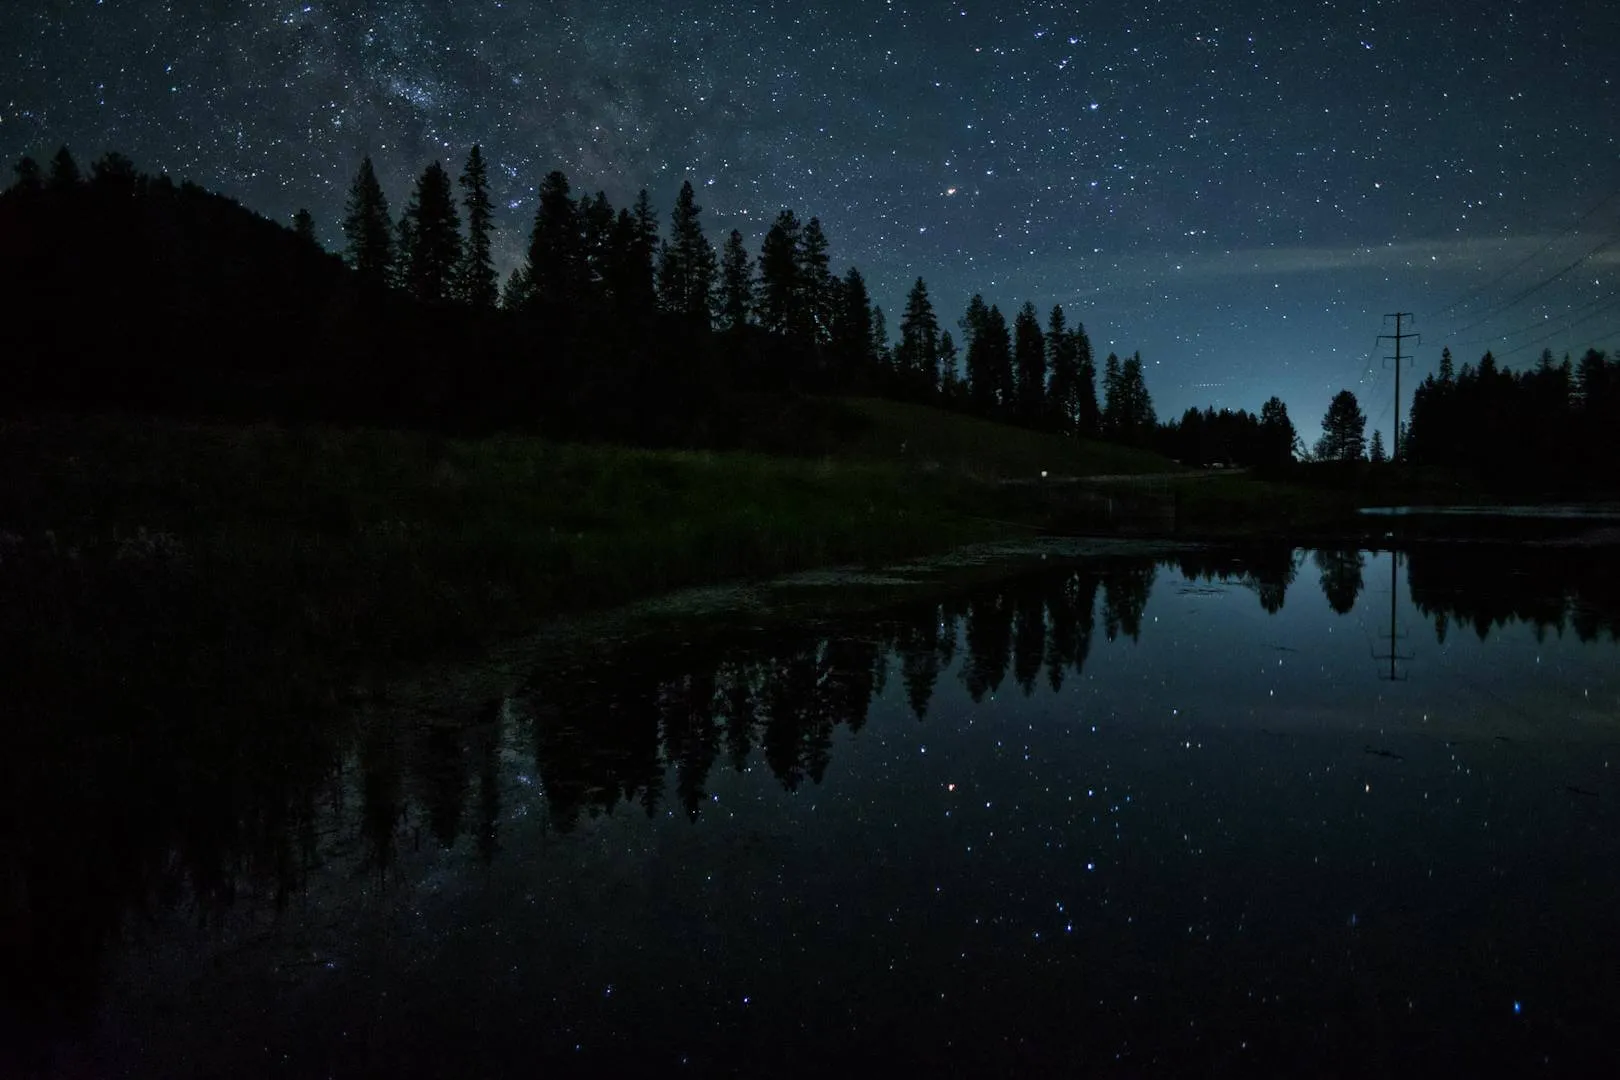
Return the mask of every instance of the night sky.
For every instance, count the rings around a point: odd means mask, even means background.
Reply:
[[[1194,404],[1254,408],[1277,392],[1310,442],[1333,391],[1349,386],[1388,439],[1392,380],[1376,338],[1385,312],[1414,311],[1419,378],[1449,342],[1460,364],[1490,348],[1511,367],[1620,340],[1620,5],[1607,0],[1452,3],[1302,2],[1023,4],[921,0],[691,4],[613,0],[5,0],[0,5],[0,157],[47,156],[66,141],[84,167],[109,148],[127,153],[142,169],[191,179],[282,221],[307,204],[328,247],[339,248],[342,204],[361,154],[371,152],[396,213],[424,165],[439,158],[456,173],[474,141],[493,163],[504,271],[518,259],[543,175],[554,167],[621,206],[646,186],[665,218],[683,179],[697,184],[711,241],[739,227],[753,249],[780,208],[823,219],[836,269],[859,265],[895,331],[905,288],[921,274],[950,329],[976,290],[1011,316],[1026,298],[1083,320],[1099,353],[1140,350],[1161,418]]]

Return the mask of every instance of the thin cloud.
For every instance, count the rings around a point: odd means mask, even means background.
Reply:
[[[1549,259],[1554,259],[1557,237],[1531,235],[1487,240],[1476,239],[1412,241],[1369,246],[1261,248],[1188,256],[1175,261],[1179,274],[1203,277],[1232,277],[1279,276],[1319,273],[1415,270],[1478,269],[1504,265],[1547,246]],[[1612,264],[1620,260],[1620,253],[1612,250],[1593,257],[1590,262]]]

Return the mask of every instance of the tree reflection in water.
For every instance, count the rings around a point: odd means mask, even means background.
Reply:
[[[1362,554],[1358,549],[1335,550],[1331,549],[1318,549],[1312,556],[1320,572],[1321,587],[1331,609],[1339,615],[1349,614],[1354,608],[1356,601],[1364,587],[1363,572],[1366,564]]]
[[[489,863],[501,850],[503,752],[532,761],[550,829],[565,831],[626,803],[654,815],[669,802],[691,818],[703,815],[714,769],[762,763],[787,791],[820,783],[830,769],[838,729],[859,733],[893,666],[912,716],[926,720],[940,677],[955,668],[972,702],[985,701],[1011,677],[1024,696],[1058,690],[1085,672],[1099,621],[1107,638],[1137,641],[1160,566],[1253,590],[1264,612],[1281,611],[1303,556],[1275,543],[1235,552],[1193,551],[1162,560],[1123,557],[1089,561],[940,595],[887,612],[816,628],[716,631],[698,640],[645,638],[588,658],[540,666],[512,698],[469,705],[463,715],[402,718],[384,703],[341,707],[308,676],[243,676],[243,686],[298,685],[296,696],[200,696],[189,643],[131,640],[104,641],[101,671],[59,696],[19,695],[3,777],[15,808],[3,838],[9,888],[0,920],[8,929],[7,1004],[20,1030],[43,1032],[93,1009],[108,951],[128,935],[132,915],[185,909],[202,925],[278,916],[323,863],[357,862],[387,885],[405,853],[466,843],[469,857]],[[1452,545],[1420,545],[1409,552],[1411,602],[1443,633],[1456,622],[1481,635],[1515,620],[1529,622],[1539,632],[1620,639],[1620,590],[1609,552],[1578,549],[1531,552]],[[1313,555],[1330,608],[1350,612],[1363,585],[1364,555],[1351,549]],[[7,642],[26,656],[19,630]]]

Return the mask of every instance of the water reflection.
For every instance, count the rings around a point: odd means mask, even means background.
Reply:
[[[1437,544],[1415,549],[1411,555],[1410,586],[1413,602],[1433,623],[1437,642],[1444,643],[1451,624],[1471,627],[1482,642],[1493,631],[1519,622],[1532,625],[1541,639],[1549,630],[1559,635],[1570,629],[1584,642],[1604,637],[1620,641],[1620,572],[1612,549],[1583,547],[1544,547],[1532,555],[1524,553],[1505,566],[1499,549],[1480,545]]]
[[[745,774],[762,769],[783,794],[815,792],[840,768],[883,776],[871,789],[899,804],[916,791],[875,748],[898,736],[873,715],[886,697],[911,729],[960,731],[1019,703],[1063,713],[1032,712],[1017,725],[1074,725],[1073,716],[1177,724],[1190,712],[1270,740],[1337,707],[1349,686],[1377,682],[1360,646],[1376,641],[1385,624],[1377,568],[1389,553],[1313,551],[1321,594],[1286,604],[1306,555],[1282,544],[1241,551],[1187,551],[1163,558],[1115,557],[1065,565],[918,600],[880,614],[797,626],[699,626],[637,639],[585,656],[539,663],[513,694],[447,715],[403,715],[385,701],[293,711],[189,700],[171,669],[117,682],[125,696],[85,700],[16,728],[4,776],[13,801],[5,838],[7,1037],[44,1032],[46,1046],[91,1022],[120,950],[187,940],[185,925],[205,928],[206,951],[271,932],[297,906],[342,909],[424,877],[423,866],[495,867],[518,833],[523,860],[536,857],[531,825],[561,842],[634,807],[635,817],[705,822]],[[1480,641],[1519,622],[1582,641],[1620,640],[1620,601],[1608,551],[1539,552],[1430,545],[1408,553],[1409,611],[1433,622],[1442,645],[1449,625],[1471,625]],[[1425,724],[1459,694],[1439,656],[1427,656],[1411,702]],[[1412,752],[1379,732],[1379,763],[1404,763]],[[1365,744],[1360,713],[1348,720],[1357,754]],[[1390,614],[1404,599],[1391,587]],[[1248,768],[1234,752],[1229,770]]]
[[[1313,559],[1321,574],[1320,584],[1329,605],[1334,612],[1343,615],[1351,613],[1364,586],[1363,575],[1365,560],[1359,549],[1341,550],[1319,549],[1313,553]]]

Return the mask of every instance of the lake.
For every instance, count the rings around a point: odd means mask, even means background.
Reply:
[[[1402,550],[1032,548],[1011,559],[892,576],[812,577],[696,614],[673,611],[553,640],[513,666],[501,693],[464,700],[340,692],[318,722],[267,721],[253,700],[222,718],[189,713],[184,685],[164,685],[160,699],[65,703],[61,722],[12,755],[5,1032],[20,1067],[48,1075],[491,1075],[613,1071],[630,1064],[697,1075],[819,1072],[839,1063],[896,1060],[960,1071],[1399,1073],[1470,1064],[1564,1072],[1620,1061],[1620,643],[1616,548],[1434,542]]]

